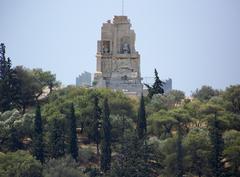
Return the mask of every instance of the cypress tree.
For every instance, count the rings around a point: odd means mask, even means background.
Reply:
[[[76,124],[76,120],[74,106],[72,102],[70,110],[70,152],[73,158],[77,161],[78,155],[78,150],[77,137],[77,133],[76,128],[77,128]]]
[[[65,146],[64,139],[65,141],[64,132],[64,125],[61,120],[55,119],[54,118],[53,123],[50,136],[51,150],[51,155],[53,158],[57,158],[63,156],[65,153]]]
[[[6,58],[5,55],[5,46],[2,42],[0,45],[0,111],[3,112],[12,108],[14,101],[15,98],[16,100],[16,97],[18,89],[16,88],[17,84],[16,76],[15,72],[12,68],[12,64],[10,58]]]
[[[101,169],[104,173],[105,172],[109,170],[110,170],[111,164],[111,125],[109,117],[110,114],[108,102],[107,97],[104,101],[103,114],[102,132],[101,152]]]
[[[19,137],[19,133],[18,133],[16,128],[14,126],[13,128],[12,126],[10,135],[9,140],[9,150],[13,151],[17,151],[17,150],[22,148],[22,146],[23,148],[22,143]]]
[[[41,105],[37,104],[35,116],[34,126],[34,130],[33,145],[33,154],[36,158],[36,159],[41,161],[42,164],[44,161],[44,152],[43,135],[43,128],[41,114],[40,106]]]
[[[140,103],[138,114],[137,127],[137,132],[139,139],[141,139],[146,135],[147,131],[147,125],[146,120],[145,107],[143,94],[142,96],[141,94]]]
[[[164,92],[163,86],[164,82],[159,79],[161,78],[159,78],[157,70],[156,69],[154,70],[155,76],[155,81],[153,85],[154,94],[163,94]]]
[[[219,177],[223,176],[224,170],[223,163],[220,161],[223,159],[223,155],[224,143],[222,136],[222,131],[220,127],[220,123],[217,117],[216,113],[215,112],[215,116],[213,121],[209,123],[211,124],[210,129],[210,137],[212,145],[212,151],[210,163],[211,164],[214,177]]]
[[[94,100],[93,115],[93,123],[92,127],[93,135],[94,142],[96,143],[97,147],[97,155],[99,155],[99,151],[100,135],[99,129],[101,114],[101,110],[98,104],[99,101],[97,96],[94,96]]]
[[[176,176],[179,177],[183,177],[185,172],[184,173],[184,169],[183,158],[184,158],[183,149],[182,141],[184,134],[186,131],[186,125],[189,121],[189,117],[188,113],[184,110],[180,108],[171,111],[170,114],[177,122],[176,123],[177,134],[176,145]]]
[[[180,125],[178,125],[177,140],[176,144],[177,152],[177,177],[183,177],[184,172],[183,169],[183,155],[182,140],[182,134]]]
[[[151,99],[153,95],[158,94],[164,94],[164,91],[163,86],[164,82],[159,79],[161,78],[159,78],[157,70],[155,68],[154,72],[155,76],[155,81],[153,85],[151,86],[147,85],[149,84],[144,84],[148,89],[148,95]]]

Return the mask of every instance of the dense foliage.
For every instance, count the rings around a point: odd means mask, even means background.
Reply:
[[[82,171],[80,167],[79,169],[79,164],[72,158],[69,156],[65,156],[67,157],[63,157],[56,159],[52,159],[47,162],[44,166],[43,175],[43,177],[85,177],[87,176],[83,174],[83,169]]]
[[[24,151],[16,151],[16,152],[0,153],[0,177],[42,177],[42,167],[40,163],[31,156],[28,152]]]
[[[229,86],[224,90],[220,91],[208,86],[204,86],[195,92],[192,97],[186,98],[182,91],[174,90],[164,94],[162,90],[162,83],[155,70],[156,82],[149,90],[150,96],[138,98],[129,98],[121,92],[112,91],[107,89],[82,88],[73,86],[59,88],[59,83],[51,73],[36,69],[31,70],[18,66],[12,69],[11,60],[5,58],[5,47],[2,43],[1,47],[0,70],[0,176],[7,177],[40,177],[81,176],[100,177],[184,177],[233,177],[240,176],[240,85]]]

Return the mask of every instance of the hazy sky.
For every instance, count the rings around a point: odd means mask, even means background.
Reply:
[[[141,69],[143,77],[152,76],[154,68],[158,69],[160,78],[164,79],[169,77],[173,79],[173,85],[174,89],[182,90],[188,93],[204,85],[210,85],[214,87],[223,89],[231,84],[240,84],[240,0],[125,0],[125,13],[131,20],[133,28],[137,34],[136,47],[141,55]],[[57,79],[61,81],[65,84],[75,84],[75,77],[85,70],[94,73],[96,68],[96,61],[95,57],[97,40],[100,40],[100,30],[103,23],[110,19],[115,15],[121,15],[121,0],[9,0],[0,0],[0,42],[4,42],[7,47],[7,55],[10,56],[14,65],[23,65],[29,68],[34,68],[39,67],[45,70],[50,70],[57,75]]]

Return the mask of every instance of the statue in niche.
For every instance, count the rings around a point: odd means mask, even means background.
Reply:
[[[110,41],[103,41],[102,50],[103,53],[110,53]]]
[[[125,75],[120,78],[123,80],[127,80],[129,78],[127,77],[129,76]]]
[[[109,53],[109,48],[104,45],[103,46],[103,53]]]
[[[125,36],[121,38],[121,44],[120,53],[123,54],[130,54],[131,53],[130,46],[130,37],[129,36]]]
[[[128,43],[123,43],[122,48],[123,55],[124,54],[129,54],[130,52],[130,48]]]

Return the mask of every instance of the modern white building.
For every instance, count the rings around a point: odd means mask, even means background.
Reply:
[[[91,73],[85,71],[85,72],[80,75],[76,78],[76,86],[86,87],[90,87],[92,85],[91,81],[92,83],[91,78]]]

